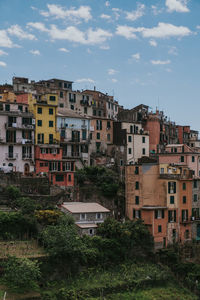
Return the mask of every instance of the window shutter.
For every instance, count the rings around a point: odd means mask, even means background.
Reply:
[[[162,217],[163,219],[165,215],[165,211],[163,210],[162,210]]]
[[[170,182],[168,182],[168,192],[170,195]]]
[[[182,210],[182,222],[184,219],[184,210]]]
[[[171,220],[171,211],[168,211],[168,222],[172,221]]]
[[[186,210],[186,220],[188,220],[188,210]]]
[[[141,211],[139,209],[138,214],[139,212],[139,217],[141,220]]]
[[[158,212],[159,211],[155,210],[155,219],[159,218],[158,217]]]
[[[176,193],[176,182],[174,182],[174,193]]]
[[[135,209],[133,209],[133,218],[135,218]]]
[[[176,210],[174,210],[174,222],[176,222]]]

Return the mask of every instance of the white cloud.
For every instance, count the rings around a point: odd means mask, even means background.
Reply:
[[[15,47],[15,46],[11,40],[8,36],[6,30],[0,30],[0,47],[12,48]]]
[[[54,17],[57,19],[68,19],[75,22],[79,22],[83,19],[86,23],[87,22],[91,19],[92,19],[91,12],[90,14],[91,8],[88,6],[81,6],[77,9],[76,9],[73,7],[67,10],[61,6],[54,4],[47,4],[48,10],[49,11],[41,11],[40,14],[46,17]]]
[[[82,44],[86,44],[91,45],[100,44],[104,42],[113,35],[111,33],[100,28],[98,28],[94,30],[90,28],[85,32],[80,31],[79,29],[73,26],[70,26],[63,30],[57,28],[56,25],[51,25],[51,29],[49,31],[50,37],[54,40],[58,39],[63,40],[67,40],[72,42],[76,42]]]
[[[169,64],[172,62],[169,60],[162,61],[160,60],[151,60],[151,63],[154,65],[164,65]]]
[[[93,79],[89,78],[80,78],[82,79],[78,79],[74,82],[79,83],[95,83],[95,81]]]
[[[117,73],[118,73],[118,71],[114,69],[108,69],[108,75],[113,75]]]
[[[171,46],[169,49],[168,53],[172,55],[178,55],[178,52],[176,47],[175,46]]]
[[[100,45],[100,49],[105,50],[109,50],[110,48],[110,47],[106,45],[102,45],[101,47]]]
[[[135,33],[137,33],[135,32],[141,33],[144,38],[161,38],[180,37],[187,36],[191,34],[193,34],[192,33],[189,28],[188,28],[184,26],[176,26],[172,24],[167,23],[163,23],[159,22],[157,26],[152,28],[138,27],[139,28],[129,27],[125,25],[123,26],[117,26],[116,34],[123,36],[128,39],[135,38],[137,37]]]
[[[135,53],[137,54],[133,54],[131,57],[137,61],[141,60],[140,59],[140,53]]]
[[[64,48],[59,48],[58,50],[62,52],[69,53],[70,51],[68,49]]]
[[[134,21],[141,17],[145,14],[145,6],[144,4],[138,3],[137,5],[137,9],[134,11],[130,12],[126,12],[126,19],[132,21]]]
[[[154,15],[157,15],[163,12],[163,8],[158,8],[157,6],[153,5],[151,7]]]
[[[149,44],[153,47],[157,47],[157,42],[156,41],[151,39],[149,42]]]
[[[182,37],[191,34],[191,32],[189,28],[182,26],[176,26],[172,24],[167,23],[163,23],[159,22],[157,27],[149,28],[137,28],[142,32],[142,36],[146,38],[161,38],[178,37]]]
[[[166,68],[167,73],[168,72],[172,72],[171,68]]]
[[[5,62],[1,61],[0,62],[0,67],[6,67],[7,65]]]
[[[37,22],[33,23],[35,22],[30,22],[26,24],[28,25],[26,26],[31,27],[40,31],[44,32],[48,32],[48,30],[43,23]]]
[[[185,12],[189,12],[189,10],[187,6],[187,4],[188,0],[166,0],[166,2],[165,3],[169,12],[173,12],[174,11],[183,13]]]
[[[17,25],[12,25],[11,27],[7,29],[7,32],[11,35],[13,35],[20,39],[36,40],[37,40],[35,36],[32,34],[25,32],[20,26],[16,24]]]
[[[0,49],[0,56],[7,55],[8,55],[8,53]]]
[[[114,11],[115,19],[118,20],[120,16],[120,12],[121,12],[123,11],[118,8],[112,8],[113,13]]]
[[[135,30],[135,28],[124,25],[118,25],[116,30],[116,34],[124,37],[127,39],[130,39],[137,38],[136,34],[133,32],[137,32]]]
[[[196,28],[199,29],[200,29],[200,25],[197,25]]]
[[[111,18],[111,16],[106,14],[102,14],[101,13],[100,18],[107,20],[110,20]]]
[[[114,83],[117,83],[119,81],[117,79],[113,78],[110,80]]]
[[[40,55],[40,51],[38,50],[30,50],[30,53],[37,56]]]
[[[33,10],[37,10],[37,8],[33,6],[31,6],[32,11]]]
[[[110,2],[108,1],[106,1],[105,4],[106,7],[109,7],[110,6]]]

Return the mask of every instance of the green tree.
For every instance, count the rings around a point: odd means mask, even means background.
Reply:
[[[40,279],[41,275],[39,266],[37,261],[33,261],[27,258],[17,258],[13,256],[10,256],[4,264],[4,275],[3,277],[6,283],[11,289],[15,290],[19,290],[28,291],[31,289],[36,290],[34,289],[38,289],[38,280]]]

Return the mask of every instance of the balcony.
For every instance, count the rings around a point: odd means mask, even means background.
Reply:
[[[81,157],[81,153],[79,152],[63,152],[63,158],[80,158]]]
[[[33,155],[28,153],[24,153],[26,154],[22,154],[22,160],[33,160]]]
[[[5,128],[8,129],[21,129],[34,130],[34,126],[33,125],[25,124],[15,123],[11,123],[7,122],[9,123],[5,123]]]
[[[90,106],[90,104],[88,100],[80,100],[80,104],[86,106]]]
[[[6,159],[9,160],[16,160],[18,157],[18,153],[6,153],[5,156]]]

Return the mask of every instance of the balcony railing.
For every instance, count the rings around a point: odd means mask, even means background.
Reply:
[[[5,123],[5,127],[6,129],[10,128],[17,129],[28,129],[33,130],[34,128],[34,126],[33,125],[25,124],[15,123],[7,122],[9,123]]]
[[[25,160],[32,160],[33,159],[33,155],[28,153],[24,154],[22,154],[22,159]]]
[[[16,160],[18,157],[18,153],[6,153],[5,156],[7,160]]]

